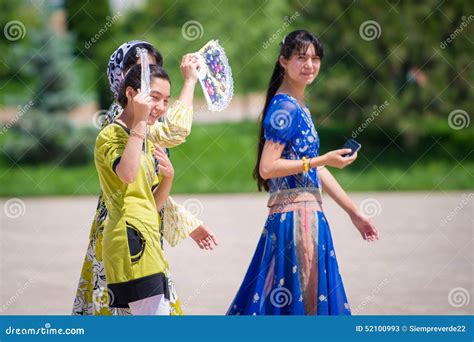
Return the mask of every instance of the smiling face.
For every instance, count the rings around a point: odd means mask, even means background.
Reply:
[[[159,78],[155,78],[151,80],[150,86],[151,90],[150,95],[153,100],[154,106],[148,118],[148,125],[153,125],[156,121],[167,112],[170,95],[170,83],[165,79]],[[148,55],[148,60],[150,64],[156,64],[156,59],[154,55],[149,52]],[[141,64],[141,59],[139,56],[135,64]]]
[[[167,112],[170,96],[170,82],[166,79],[155,77],[150,81],[150,96],[152,100],[152,109],[149,114],[147,124],[151,125],[155,124],[156,120],[163,116]],[[136,96],[138,92],[129,86],[126,90],[127,94],[132,97]]]
[[[148,118],[148,125],[153,125],[157,119],[163,116],[166,112],[168,108],[169,101],[170,95],[170,84],[168,80],[156,77],[151,80],[150,85],[151,90],[150,95],[152,98],[153,103],[153,107]]]
[[[280,55],[280,63],[285,70],[285,77],[287,77],[293,82],[305,86],[312,83],[318,75],[320,67],[321,60],[317,53],[313,44],[310,44],[306,50],[307,51],[302,51],[292,54],[290,58],[288,59]]]

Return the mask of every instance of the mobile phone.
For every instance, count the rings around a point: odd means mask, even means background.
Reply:
[[[346,143],[340,148],[343,149],[348,149],[346,148],[353,150],[349,153],[342,156],[344,157],[348,157],[351,156],[356,152],[360,150],[361,146],[361,144],[357,142],[357,141],[353,139],[350,139],[346,141]]]

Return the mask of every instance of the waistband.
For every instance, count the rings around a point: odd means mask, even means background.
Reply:
[[[287,212],[297,210],[302,208],[311,209],[322,211],[322,200],[321,193],[319,188],[296,188],[294,189],[289,189],[281,190],[271,193],[267,205],[270,209],[270,214]]]

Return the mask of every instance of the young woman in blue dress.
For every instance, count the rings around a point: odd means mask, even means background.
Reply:
[[[309,111],[305,104],[305,91],[318,75],[324,53],[322,44],[318,38],[306,30],[297,30],[287,35],[282,42],[279,56],[272,75],[261,120],[257,162],[254,173],[259,190],[264,189],[269,192],[269,215],[251,263],[238,292],[228,311],[229,315],[350,315],[350,309],[339,270],[329,225],[322,208],[321,192],[322,188],[350,217],[364,240],[374,241],[379,238],[378,231],[372,222],[364,216],[331,174],[327,167],[345,168],[356,160],[357,153],[351,154],[351,149],[338,149],[319,156],[320,141]]]

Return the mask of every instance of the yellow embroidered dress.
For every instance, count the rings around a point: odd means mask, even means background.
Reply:
[[[95,149],[95,162],[103,195],[108,211],[108,218],[105,224],[102,255],[104,262],[108,293],[111,307],[128,307],[128,303],[161,294],[170,299],[167,277],[165,273],[168,267],[161,244],[160,222],[152,190],[159,185],[159,179],[155,171],[155,165],[153,157],[153,147],[150,140],[145,141],[147,146],[141,154],[141,163],[134,181],[129,184],[122,182],[116,174],[116,167],[119,163],[129,137],[129,133],[126,128],[116,123],[112,123],[101,131],[97,139]]]
[[[101,194],[91,229],[88,246],[77,290],[72,313],[74,315],[130,315],[129,308],[109,307],[110,298],[106,287],[106,276],[102,257],[103,251],[102,247],[104,224],[108,214],[105,202]],[[167,148],[173,147],[183,143],[190,132],[192,121],[193,109],[177,101],[170,108],[163,122],[158,122],[150,128],[148,137],[152,142]],[[163,226],[163,236],[172,247],[189,235],[190,232],[202,224],[202,222],[189,213],[185,208],[175,203],[169,196],[162,212]],[[168,277],[171,309],[171,315],[181,315],[182,311],[178,300],[173,282]],[[114,104],[110,111],[121,111],[121,107]],[[115,112],[112,116],[119,116]]]

